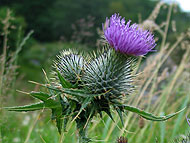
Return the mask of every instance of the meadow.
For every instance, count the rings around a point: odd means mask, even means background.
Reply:
[[[190,28],[179,33],[174,19],[175,16],[176,4],[167,5],[159,2],[153,10],[145,20],[139,19],[139,25],[145,29],[147,29],[154,33],[157,44],[156,51],[138,59],[137,66],[135,70],[136,78],[134,82],[137,85],[134,92],[123,102],[129,105],[134,106],[156,115],[165,115],[176,112],[186,107],[185,110],[169,120],[162,122],[157,122],[149,121],[135,114],[128,112],[124,115],[124,124],[123,126],[118,115],[115,111],[111,111],[115,122],[114,122],[104,113],[102,119],[98,116],[93,119],[88,128],[89,137],[93,139],[93,142],[102,143],[113,143],[117,142],[118,137],[123,136],[127,138],[129,143],[168,143],[173,142],[180,143],[187,137],[190,127],[187,122],[186,116],[190,117],[189,105],[190,101]],[[92,48],[88,48],[89,45],[73,42],[58,41],[46,43],[34,42],[32,40],[33,31],[29,31],[23,38],[19,38],[19,33],[15,45],[10,45],[9,40],[12,28],[11,22],[12,18],[11,14],[11,10],[7,10],[4,19],[1,18],[2,24],[2,35],[0,40],[2,41],[0,76],[0,124],[1,128],[0,143],[73,143],[77,142],[77,134],[76,123],[69,124],[66,132],[59,133],[55,125],[55,121],[51,121],[51,111],[47,110],[27,112],[13,112],[2,109],[5,107],[20,105],[25,105],[29,103],[33,103],[37,101],[25,94],[24,92],[44,90],[43,88],[28,81],[33,81],[41,83],[45,83],[46,77],[50,77],[53,61],[58,53],[63,50],[73,48],[87,54],[98,49]],[[162,22],[158,24],[157,21],[163,8],[168,12]],[[101,47],[101,36],[102,32],[100,29],[99,33],[100,35],[97,44],[99,50]],[[14,50],[10,50],[10,46],[14,46]],[[174,141],[177,137],[179,140]],[[183,142],[188,143],[189,141]]]

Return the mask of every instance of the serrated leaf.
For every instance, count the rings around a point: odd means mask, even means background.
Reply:
[[[126,105],[123,105],[124,109],[138,114],[144,118],[148,120],[157,121],[164,121],[169,119],[173,117],[184,110],[186,108],[184,108],[181,110],[175,113],[170,114],[165,116],[156,116],[150,113],[144,111],[135,107],[130,106]]]
[[[35,98],[40,99],[40,100],[45,102],[49,99],[52,99],[50,98],[51,96],[49,94],[41,92],[31,92],[30,95]]]
[[[11,111],[16,111],[21,112],[25,111],[25,112],[29,111],[33,111],[43,109],[45,108],[45,104],[42,102],[37,102],[39,103],[29,104],[31,105],[20,106],[8,107],[4,107],[4,109]]]
[[[32,111],[44,109],[49,108],[53,109],[56,108],[60,107],[58,104],[54,105],[56,104],[47,106],[46,107],[45,103],[41,102],[37,102],[39,103],[36,103],[28,105],[21,106],[7,107],[2,107],[5,109],[9,111],[14,111],[23,112]]]
[[[65,79],[59,72],[58,70],[57,73],[57,74],[61,84],[63,88],[72,88],[73,87],[71,83],[66,80]]]
[[[60,106],[58,102],[52,99],[52,98],[49,94],[41,92],[31,92],[30,94],[31,96],[36,98],[44,102],[46,107],[52,108],[50,107],[54,105],[59,105]]]

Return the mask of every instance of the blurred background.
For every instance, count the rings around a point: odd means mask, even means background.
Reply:
[[[15,90],[20,90],[28,92],[32,90],[39,90],[39,87],[28,82],[33,81],[44,83],[45,81],[43,70],[44,69],[48,76],[52,68],[52,64],[59,52],[65,49],[73,48],[79,51],[87,52],[91,52],[101,47],[101,43],[102,25],[105,21],[106,17],[110,17],[113,13],[118,13],[128,21],[129,19],[154,33],[157,43],[156,51],[162,54],[161,56],[154,53],[150,53],[147,58],[142,60],[142,66],[138,69],[144,71],[149,58],[156,61],[156,57],[159,63],[164,56],[167,55],[167,61],[162,63],[155,76],[156,82],[159,76],[164,72],[170,78],[163,78],[159,85],[154,85],[155,80],[150,82],[154,84],[147,85],[147,89],[143,92],[142,96],[151,96],[151,101],[158,100],[157,98],[166,94],[160,94],[160,89],[165,91],[165,87],[173,92],[168,94],[187,93],[187,90],[181,90],[183,86],[178,86],[180,90],[174,86],[171,87],[171,81],[178,81],[179,76],[174,79],[177,70],[180,66],[184,57],[185,53],[187,53],[186,48],[180,48],[183,46],[187,47],[190,42],[186,39],[187,35],[183,37],[184,42],[180,41],[175,45],[178,38],[183,34],[187,32],[190,25],[190,0],[182,0],[175,1],[163,0],[165,1],[154,0],[65,0],[0,0],[0,38],[1,72],[0,95],[2,106],[24,105],[35,101],[29,97]],[[75,129],[72,125],[70,132],[60,141],[60,137],[56,131],[56,129],[50,121],[50,117],[45,117],[49,113],[47,110],[47,114],[38,116],[38,112],[28,113],[2,113],[4,116],[1,121],[3,125],[1,131],[0,142],[6,143],[19,142],[21,143],[26,142],[34,143],[46,142],[66,142],[71,140],[75,143]],[[107,131],[111,127],[117,128],[115,124],[111,125],[111,120],[104,116],[103,122],[99,124],[95,121],[90,129],[95,132],[92,136],[110,142],[114,142],[117,136],[124,134],[124,130],[114,129],[110,132]],[[154,134],[155,137],[150,137],[151,142],[158,136],[160,142],[168,141],[163,130],[167,131],[165,124],[156,125],[162,129],[162,137],[157,133]],[[143,77],[144,81],[141,85],[139,89],[140,94],[146,84],[148,77]],[[143,132],[149,131],[155,126],[147,123],[147,127]],[[169,111],[170,113],[177,110],[181,104],[175,104],[176,106]],[[184,124],[185,118],[181,115],[177,121]],[[148,103],[147,99],[143,104],[138,106],[145,108]],[[101,127],[104,127],[107,126],[100,138]],[[176,48],[171,53],[172,43]],[[186,126],[181,132],[185,135]],[[177,133],[177,126],[176,131],[172,135],[173,138]],[[160,113],[169,112],[163,109]],[[112,136],[115,132],[119,132],[116,136]],[[179,103],[182,99],[178,101],[176,96],[175,100]],[[134,132],[134,131],[135,126],[130,128]],[[166,67],[169,71],[163,71]],[[154,72],[148,68],[147,71]],[[186,106],[189,103],[183,102]],[[147,138],[147,133],[143,138]],[[167,128],[174,128],[170,126]],[[184,68],[181,72],[185,71]],[[185,96],[183,96],[185,102]]]

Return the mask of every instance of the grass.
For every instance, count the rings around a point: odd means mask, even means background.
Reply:
[[[161,33],[161,42],[158,46],[157,52],[151,55],[146,59],[139,59],[137,68],[138,78],[136,82],[138,85],[136,92],[128,98],[127,104],[135,106],[155,114],[158,115],[162,115],[175,112],[189,105],[190,101],[190,64],[190,42],[186,39],[190,38],[190,33],[188,32],[183,33],[177,37],[174,43],[167,42],[168,29],[170,25],[173,5],[168,8],[168,15],[166,18],[164,27],[160,27],[158,32]],[[190,129],[184,116],[189,115],[190,110],[188,108],[183,112],[182,112],[175,117],[165,122],[155,122],[147,121],[131,113],[126,113],[124,120],[124,125],[123,127],[116,113],[113,113],[115,123],[108,117],[104,115],[102,119],[98,117],[93,120],[88,130],[89,131],[89,135],[95,142],[100,143],[104,142],[109,143],[114,143],[119,136],[126,136],[129,143],[156,143],[154,142],[163,143],[169,143],[177,136],[181,134],[185,135]],[[59,136],[54,122],[49,118],[50,111],[43,111],[43,115],[42,112],[16,113],[14,112],[3,112],[3,118],[1,118],[1,140],[0,142],[7,143],[59,143],[63,142],[66,143],[77,142],[77,133],[74,122],[69,127],[68,131]],[[32,59],[28,56],[39,54],[49,58],[44,68],[50,70],[49,66],[52,60],[50,57],[56,56],[48,53],[58,53],[59,49],[76,47],[79,45],[60,43],[52,43],[50,44],[43,44],[35,45],[23,57],[26,61]],[[185,45],[184,54],[178,66],[177,64],[175,70],[173,66],[169,67],[170,65],[165,66],[170,59],[173,52],[177,49],[181,48],[181,45]],[[39,80],[43,79],[41,69],[42,67],[35,66],[31,64],[27,69],[23,62],[20,71],[29,73],[30,80],[33,80],[33,73],[37,74],[36,79]],[[17,96],[17,102],[13,102],[14,96],[9,96],[10,102],[7,101],[3,104],[7,106],[26,104],[30,98],[23,100],[19,100],[22,96]],[[141,23],[141,25],[146,24],[146,21],[150,21],[155,22],[160,9],[165,4],[159,3],[148,19]],[[17,81],[21,83],[17,88],[21,89],[25,86],[26,82]],[[43,59],[36,59],[40,62],[44,62]],[[1,71],[1,79],[3,77]],[[23,103],[16,103],[19,101]],[[155,17],[151,17],[152,14]]]

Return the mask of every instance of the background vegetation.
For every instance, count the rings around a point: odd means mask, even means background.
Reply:
[[[43,0],[37,1],[15,0],[0,0],[0,57],[1,61],[0,74],[0,106],[24,105],[28,103],[35,102],[29,97],[22,93],[15,91],[20,90],[25,91],[38,90],[41,88],[28,82],[30,80],[43,83],[45,80],[42,69],[44,69],[49,77],[50,74],[52,61],[55,59],[55,55],[64,49],[73,48],[80,51],[90,52],[100,47],[100,39],[101,27],[106,17],[110,16],[114,13],[119,13],[128,20],[129,19],[154,32],[157,40],[157,52],[149,54],[146,58],[139,59],[139,65],[136,72],[140,74],[137,81],[138,85],[137,91],[128,99],[127,104],[134,105],[156,114],[167,114],[176,111],[185,106],[189,106],[190,86],[190,34],[188,30],[190,26],[190,13],[182,12],[177,5],[171,5],[160,3],[155,0],[98,0],[94,1],[78,0]],[[139,117],[126,112],[125,126],[123,127],[119,121],[119,117],[115,115],[115,123],[105,115],[101,120],[98,116],[92,123],[89,129],[90,135],[96,142],[107,142],[114,143],[119,136],[126,136],[130,142],[143,142],[148,143],[157,142],[162,143],[169,142],[180,134],[184,135],[189,131],[189,127],[185,119],[185,115],[189,113],[188,107],[185,112],[181,113],[176,117],[166,122],[156,123],[143,120]],[[77,132],[74,125],[70,125],[68,132],[60,136],[49,116],[50,111],[23,113],[6,112],[1,109],[0,122],[1,127],[0,142],[5,143],[37,143],[65,142],[64,143],[76,142],[76,138]]]

